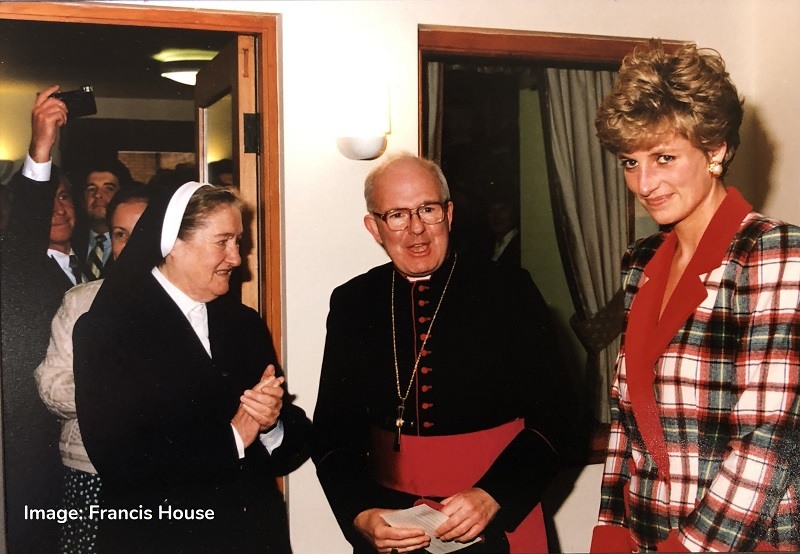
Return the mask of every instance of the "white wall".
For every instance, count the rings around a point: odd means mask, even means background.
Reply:
[[[344,159],[336,149],[333,122],[338,96],[358,74],[388,74],[392,98],[389,151],[417,151],[417,25],[424,24],[483,27],[608,35],[686,39],[718,49],[727,61],[734,80],[748,100],[747,108],[756,110],[776,147],[769,177],[757,174],[766,153],[753,143],[742,150],[744,166],[737,167],[729,181],[748,180],[749,191],[768,181],[773,187],[764,197],[765,212],[797,222],[800,193],[794,165],[798,140],[798,90],[800,75],[792,63],[800,45],[796,30],[800,21],[800,3],[789,0],[576,0],[452,0],[294,1],[229,2],[225,1],[159,2],[165,5],[281,14],[283,165],[285,255],[286,363],[292,389],[310,415],[314,407],[325,333],[328,295],[336,285],[386,259],[364,230],[361,221],[364,211],[361,186],[365,174],[380,161],[360,162]],[[350,551],[337,528],[309,462],[289,479],[289,503],[294,549],[300,554]],[[595,485],[575,493],[594,503],[597,493]],[[588,537],[589,525],[570,534]]]
[[[754,149],[747,161],[758,170],[752,174],[752,186],[768,188],[763,208],[764,213],[800,224],[800,197],[798,193],[797,162],[800,151],[799,97],[800,75],[790,68],[794,63],[788,61],[800,51],[797,30],[800,26],[800,5],[790,0],[771,0],[767,2],[751,2],[753,35],[745,44],[752,71],[749,87],[742,92],[748,97],[744,108],[753,107],[765,127],[756,135],[770,144],[774,150],[770,153]]]

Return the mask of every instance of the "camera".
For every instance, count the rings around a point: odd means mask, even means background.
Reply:
[[[84,86],[79,89],[55,93],[52,96],[59,99],[65,103],[68,111],[68,117],[73,118],[97,114],[96,104],[92,86]]]

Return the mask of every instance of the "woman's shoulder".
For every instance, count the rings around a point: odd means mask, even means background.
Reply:
[[[794,233],[800,232],[800,227],[782,220],[764,215],[756,211],[752,211],[744,218],[740,231],[742,233],[762,233],[777,230]]]
[[[239,319],[251,320],[256,319],[260,320],[261,318],[258,311],[244,304],[236,298],[231,296],[223,295],[205,304],[209,310],[213,310],[220,313],[224,313],[228,317],[233,317]]]
[[[222,296],[206,304],[209,312],[209,316],[218,322],[222,322],[226,328],[237,329],[241,332],[248,330],[261,333],[263,328],[266,328],[266,323],[257,310],[243,304],[237,299],[225,296]]]
[[[80,307],[84,311],[88,310],[103,283],[103,279],[80,284],[66,291],[64,298],[64,305]]]
[[[775,218],[769,217],[757,212],[751,212],[745,217],[732,245],[734,253],[739,252],[745,253],[757,248],[770,250],[775,249],[785,250],[792,249],[800,249],[800,227]]]

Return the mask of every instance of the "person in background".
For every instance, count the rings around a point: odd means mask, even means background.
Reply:
[[[61,470],[58,458],[58,422],[45,409],[38,397],[33,372],[45,355],[50,332],[50,324],[65,292],[81,280],[80,262],[70,246],[75,220],[75,210],[69,183],[52,164],[51,153],[60,129],[67,122],[66,106],[59,100],[50,96],[60,88],[54,85],[36,96],[31,117],[32,132],[29,150],[22,167],[8,185],[13,194],[8,226],[0,235],[0,327],[2,334],[2,378],[3,440],[6,504],[6,535],[9,552],[55,552],[58,531],[57,522],[27,517],[27,509],[58,509],[61,499]]]
[[[211,163],[208,165],[209,175],[209,182],[214,185],[221,186],[235,186],[234,177],[234,171],[233,160],[226,158]]]
[[[100,159],[91,161],[84,169],[85,177],[82,184],[83,198],[83,209],[86,221],[76,229],[74,240],[76,251],[80,253],[84,262],[85,277],[91,281],[105,276],[106,268],[112,263],[111,252],[111,243],[106,214],[107,207],[112,198],[119,190],[132,184],[131,174],[127,167],[116,158]]]
[[[438,501],[447,520],[436,529],[436,539],[466,543],[483,537],[463,552],[547,552],[547,544],[540,504],[541,495],[560,466],[559,455],[567,429],[562,394],[566,392],[566,375],[559,359],[548,307],[527,271],[453,251],[448,240],[454,209],[445,177],[435,163],[408,154],[390,159],[371,172],[365,181],[366,228],[387,253],[391,261],[349,281],[332,292],[318,399],[314,415],[313,457],[318,476],[343,533],[356,552],[408,552],[426,548],[432,539],[419,528],[390,527],[381,516],[395,510],[408,508],[423,498]]]
[[[155,173],[147,182],[146,187],[150,190],[152,194],[156,194],[164,187],[169,187],[176,188],[187,181],[186,179],[182,179],[182,176],[174,169],[159,168]]]
[[[494,239],[493,248],[491,259],[501,263],[505,263],[521,267],[521,247],[519,203],[511,199],[510,194],[503,192],[496,192],[490,195],[487,208],[486,219]]]
[[[75,323],[80,316],[88,310],[104,280],[100,279],[79,285],[67,291],[52,323],[50,340],[46,356],[34,373],[40,397],[49,411],[61,421],[61,434],[59,447],[64,468],[64,489],[63,508],[74,509],[88,516],[91,505],[99,505],[101,481],[84,448],[76,412],[73,366],[72,334]],[[107,216],[111,239],[112,257],[117,258],[126,244],[137,222],[147,205],[149,191],[142,185],[127,188],[116,193],[107,207]],[[79,519],[71,519],[60,525],[59,551],[63,553],[94,552],[97,530],[97,518],[84,517]]]
[[[137,520],[99,520],[98,552],[290,552],[286,507],[275,478],[296,469],[308,456],[307,440],[311,425],[302,410],[290,402],[269,331],[257,312],[225,297],[232,269],[240,265],[239,240],[243,230],[241,215],[244,203],[234,190],[189,181],[176,189],[165,187],[151,199],[113,270],[101,287],[91,307],[76,323],[73,333],[75,392],[77,413],[85,448],[102,481],[102,505],[104,509],[134,511],[143,515]]]
[[[624,59],[615,88],[601,103],[595,121],[601,145],[619,156],[628,188],[664,231],[633,243],[622,260],[626,324],[612,392],[612,422],[601,492],[599,519],[592,541],[592,552],[800,550],[800,522],[798,518],[800,419],[800,228],[757,213],[736,189],[723,182],[740,142],[739,130],[743,115],[742,103],[719,54],[690,44],[669,51],[657,41],[638,47]]]

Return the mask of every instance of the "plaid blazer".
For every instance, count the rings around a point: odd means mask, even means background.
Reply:
[[[691,551],[740,550],[767,548],[800,551],[800,528],[797,496],[800,489],[800,309],[800,228],[749,212],[720,248],[697,252],[695,257],[704,258],[708,269],[696,274],[705,293],[694,299],[678,286],[669,300],[688,312],[656,359],[652,386],[668,467],[659,468],[631,402],[625,342],[632,331],[631,307],[644,284],[658,273],[668,272],[675,241],[674,233],[661,233],[636,242],[623,257],[623,287],[625,291],[626,327],[612,391],[612,425],[602,485],[599,524],[626,526],[641,550],[651,550],[675,528],[682,543]],[[648,341],[652,330],[638,330]],[[661,318],[668,316],[669,304]]]

